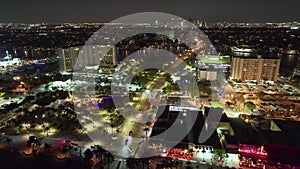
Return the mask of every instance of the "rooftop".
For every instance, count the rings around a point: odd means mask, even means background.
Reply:
[[[229,118],[229,121],[234,131],[235,135],[233,136],[226,136],[226,139],[229,144],[241,144],[260,145],[258,146],[264,145],[266,144],[259,134],[260,133],[256,130],[249,124],[243,121],[242,119],[238,118]]]
[[[157,122],[154,125],[152,132],[152,136],[158,135],[162,133],[167,130],[170,126],[175,125],[173,124],[178,125],[178,119],[183,121],[181,127],[184,131],[185,129],[188,134],[180,141],[182,142],[176,146],[181,147],[185,146],[183,145],[189,143],[193,143],[197,145],[207,145],[212,146],[221,150],[222,146],[218,137],[217,131],[215,130],[211,136],[204,142],[203,143],[199,142],[199,137],[201,132],[204,127],[205,121],[205,117],[204,117],[202,112],[200,111],[188,111],[186,112],[186,116],[182,116],[179,111],[169,111],[169,105],[167,105],[165,110],[162,112],[160,116],[157,116],[158,118]],[[196,118],[196,122],[195,123],[190,131],[187,131],[187,125],[185,124],[188,120],[190,118]],[[172,140],[172,138],[165,138],[165,140],[172,142],[177,140]],[[163,108],[159,107],[159,110]]]

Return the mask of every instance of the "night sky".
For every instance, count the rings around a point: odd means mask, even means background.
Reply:
[[[71,0],[5,0],[1,1],[0,18],[1,23],[13,22],[32,23],[39,23],[44,22],[51,23],[74,22],[108,22],[125,15],[140,12],[163,12],[173,14],[187,19],[189,18],[198,19],[202,21],[213,22],[225,21],[232,22],[275,22],[300,21],[300,0],[203,0],[152,0],[150,1],[142,0]]]

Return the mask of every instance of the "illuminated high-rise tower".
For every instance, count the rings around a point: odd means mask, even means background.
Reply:
[[[75,64],[83,69],[100,68],[100,70],[110,68],[110,70],[114,68],[115,67],[117,63],[116,56],[116,50],[114,46],[106,45],[86,45],[83,47],[81,46],[71,47],[63,49],[59,49],[59,67],[60,71],[73,71]],[[102,58],[101,60],[99,59]]]
[[[271,58],[251,57],[238,56],[234,56],[232,57],[231,70],[231,78],[234,80],[240,81],[242,82],[248,80],[252,80],[258,82],[262,81],[263,80],[276,82],[278,78],[280,63],[280,59],[278,58]]]

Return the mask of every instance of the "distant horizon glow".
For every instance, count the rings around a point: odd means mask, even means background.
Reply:
[[[132,0],[128,2],[112,0],[103,2],[103,1],[90,0],[82,1],[60,1],[56,0],[48,1],[39,1],[35,0],[27,1],[16,1],[13,0],[1,2],[0,23],[86,23],[93,23],[98,22],[103,23],[111,21],[126,15],[142,12],[160,12],[172,14],[187,19],[199,20],[205,22],[241,22],[248,23],[287,22],[300,21],[300,16],[297,8],[300,6],[300,1],[294,0],[288,0],[284,1],[280,0],[268,0],[264,1],[256,0],[246,0],[242,1],[238,0],[229,0],[225,1],[221,0],[188,1],[181,1],[177,0],[169,1],[161,1],[157,0],[145,1]]]

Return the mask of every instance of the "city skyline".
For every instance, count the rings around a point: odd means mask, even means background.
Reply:
[[[300,18],[296,13],[298,5],[296,1],[268,0],[263,1],[235,0],[212,0],[208,2],[172,1],[160,3],[156,0],[151,1],[140,1],[134,0],[123,2],[113,0],[106,2],[91,0],[81,2],[37,1],[18,2],[12,0],[1,5],[0,20],[0,153],[2,165],[11,169],[34,168],[85,169],[133,169],[192,168],[279,169],[300,169],[300,134]]]

